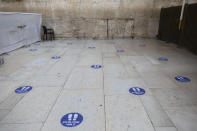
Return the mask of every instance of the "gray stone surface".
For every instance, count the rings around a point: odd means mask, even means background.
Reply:
[[[5,56],[6,62],[0,69],[0,131],[62,131],[66,130],[81,131],[163,131],[195,131],[197,127],[197,85],[197,73],[196,69],[197,65],[197,57],[186,50],[177,48],[171,44],[164,44],[163,42],[152,39],[137,39],[133,40],[129,39],[105,40],[65,40],[61,39],[50,42],[40,42],[39,45],[34,44],[26,48],[21,48],[12,52]],[[72,128],[68,128],[61,125],[60,120],[64,114],[76,112],[83,114],[84,119],[80,125]],[[129,88],[138,86],[145,89],[146,93],[140,97],[129,93]],[[34,88],[29,92],[24,94],[15,94],[15,89],[23,85],[29,85]],[[186,83],[182,83],[178,82],[173,78],[178,75],[182,75],[190,78],[192,82]],[[168,57],[169,61],[165,62],[158,61],[157,58],[162,56]],[[93,64],[99,64],[103,67],[99,69],[93,69],[89,67]],[[39,52],[28,52],[29,48],[37,48]],[[61,56],[61,59],[55,60],[50,59],[53,56]],[[124,53],[118,53],[117,49],[125,49]],[[95,46],[95,49],[89,49],[88,46]],[[72,45],[68,45],[67,42],[72,42]],[[145,45],[144,47],[139,45]]]
[[[0,10],[6,12],[4,11],[15,12],[32,12],[39,13],[43,15],[43,24],[54,29],[57,37],[64,37],[68,38],[72,37],[79,38],[107,38],[107,31],[109,38],[116,38],[131,37],[131,30],[132,32],[131,23],[133,23],[127,19],[135,18],[135,26],[134,33],[136,36],[149,37],[155,37],[157,34],[159,23],[159,16],[161,7],[165,7],[181,5],[182,1],[180,0],[132,0],[93,0],[62,0],[56,1],[38,0],[34,1],[26,0],[0,0]],[[190,3],[196,3],[196,0],[189,0]],[[109,19],[108,25],[107,23],[107,19]]]

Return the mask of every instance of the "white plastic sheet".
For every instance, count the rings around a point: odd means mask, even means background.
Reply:
[[[10,12],[0,12],[0,54],[14,50],[21,47],[25,45],[28,45],[41,40],[41,30],[42,16],[41,14],[29,13]]]

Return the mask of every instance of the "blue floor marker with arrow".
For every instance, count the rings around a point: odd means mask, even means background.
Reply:
[[[133,87],[129,89],[129,92],[132,94],[137,95],[141,95],[145,94],[145,90],[142,88],[137,87]]]
[[[61,120],[60,121],[63,126],[68,127],[73,127],[77,126],[82,123],[83,119],[83,116],[81,114],[77,113],[69,113],[65,115],[61,118]]]

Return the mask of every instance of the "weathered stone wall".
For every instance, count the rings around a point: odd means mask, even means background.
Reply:
[[[54,28],[57,37],[76,37],[80,38],[83,37],[90,38],[107,38],[107,35],[109,38],[124,37],[131,37],[131,21],[127,20],[133,18],[135,19],[134,27],[135,26],[134,34],[137,36],[146,37],[154,37],[157,33],[159,17],[159,11],[161,7],[170,5],[174,5],[173,3],[180,4],[182,0],[0,0],[0,11],[25,12],[41,13],[43,16],[43,25],[46,25],[48,27]],[[109,21],[107,26],[107,18]]]
[[[108,34],[111,37],[131,37],[131,26],[127,26],[129,22],[125,19],[131,18],[135,18],[135,34],[138,36],[148,36],[148,33],[149,19],[151,15],[152,9],[153,0],[13,0],[15,1],[9,0],[1,0],[0,5],[0,11],[28,12],[32,12],[39,13],[43,14],[43,24],[48,26],[54,28],[56,33],[56,36],[61,37],[80,37],[103,38],[107,38],[107,23],[107,19],[112,19],[109,22],[108,28],[110,34]],[[121,22],[115,21],[118,19],[123,19]],[[126,28],[120,28],[126,25]],[[121,27],[117,30],[117,27]],[[123,35],[119,33],[124,33]]]
[[[128,20],[130,19],[126,20],[122,19],[123,20],[108,20],[108,38],[127,38],[131,37],[132,33],[133,20]]]

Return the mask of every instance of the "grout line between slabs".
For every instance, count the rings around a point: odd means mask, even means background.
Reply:
[[[145,107],[144,103],[142,101],[140,96],[137,97],[139,98],[141,103],[143,107],[145,112],[146,112],[147,116],[150,121],[151,124],[154,130],[155,131],[156,131],[155,127],[148,113],[148,112]]]
[[[104,78],[104,69],[103,56],[103,52],[101,50],[102,55],[101,53],[102,57],[102,65],[103,69],[102,67],[103,79],[103,89],[104,103],[104,109],[105,123],[105,131],[106,131],[107,126],[106,119],[106,109],[105,96],[105,89],[104,85],[105,87],[104,83],[105,79]]]

